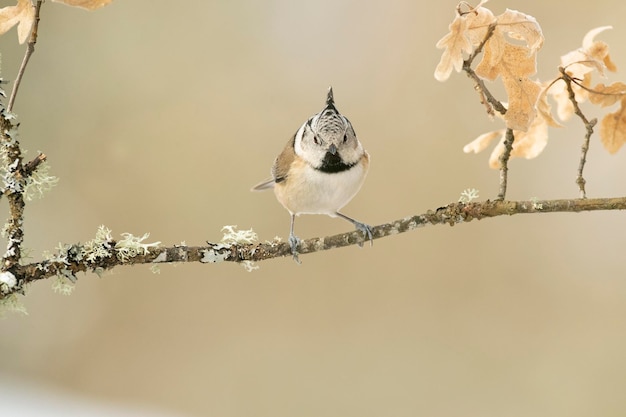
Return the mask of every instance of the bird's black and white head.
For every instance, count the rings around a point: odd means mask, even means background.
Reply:
[[[327,173],[341,172],[355,165],[360,160],[364,153],[362,146],[358,140],[351,124],[347,118],[340,114],[335,106],[332,87],[329,90],[324,109],[307,120],[296,133],[294,146],[296,154],[302,158],[314,168]]]

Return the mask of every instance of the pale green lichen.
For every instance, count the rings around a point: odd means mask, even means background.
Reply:
[[[82,249],[77,245],[69,245],[61,243],[58,243],[56,250],[56,253],[51,253],[48,251],[43,251],[42,257],[52,263],[61,263],[69,265],[70,261],[70,256],[74,256],[75,259],[78,260],[82,259]]]
[[[76,283],[77,279],[77,278],[73,271],[67,268],[63,268],[59,269],[57,274],[59,277],[63,277],[72,282],[72,283]]]
[[[140,254],[144,255],[148,253],[150,248],[158,248],[161,242],[145,243],[141,243],[149,237],[149,233],[145,233],[142,237],[135,236],[129,233],[122,233],[123,239],[117,242],[115,246],[116,254],[117,258],[123,262]]]
[[[226,225],[221,230],[224,234],[222,239],[220,243],[229,245],[236,244],[250,244],[256,242],[258,238],[257,234],[252,229],[246,230],[236,230],[237,226],[235,225]]]
[[[543,208],[543,207],[542,203],[537,202],[539,201],[537,197],[532,197],[530,200],[532,204],[533,209],[538,210],[542,210]]]
[[[222,227],[223,237],[219,244],[215,245],[213,249],[218,250],[232,246],[234,244],[251,244],[258,241],[258,236],[252,229],[244,230],[236,230],[237,226],[235,225],[229,225]],[[208,253],[209,251],[205,251],[205,252],[202,262],[218,262],[228,258],[229,254],[227,251],[224,255],[214,251],[215,254]],[[251,272],[259,268],[253,261],[245,260],[246,261],[239,262],[246,271]],[[210,260],[210,259],[218,258],[215,260]]]
[[[21,257],[19,261],[21,265],[28,263],[27,261],[32,260],[33,256],[32,257],[33,252],[32,248],[24,247],[22,247],[21,253]]]
[[[138,255],[144,255],[148,253],[151,248],[157,248],[162,242],[143,243],[149,236],[149,232],[139,237],[129,233],[122,233],[122,239],[114,243],[112,235],[112,231],[103,225],[101,225],[98,230],[95,238],[85,243],[82,247],[81,256],[90,262],[95,262],[98,260],[107,258],[114,255],[121,261],[124,262]]]
[[[0,176],[2,179],[4,190],[9,190],[23,193],[25,200],[30,201],[36,198],[41,198],[44,194],[58,183],[59,178],[49,174],[50,169],[50,165],[44,161],[25,179],[19,175],[15,175],[20,160],[16,158],[11,161],[9,157],[9,148],[14,145],[19,137],[19,133],[17,126],[13,126],[3,133],[10,141],[4,141],[0,146]],[[6,120],[12,118],[10,114],[3,114]],[[22,155],[26,155],[27,151],[21,150]]]
[[[7,311],[19,313],[26,315],[29,315],[25,307],[20,300],[16,293],[6,296],[0,300],[0,318]]]
[[[241,265],[247,272],[251,272],[260,268],[259,267],[255,262],[249,260],[245,260],[240,262]]]
[[[52,288],[54,292],[64,295],[71,295],[75,287],[75,285],[73,281],[65,276],[57,276],[56,280],[52,283]]]
[[[101,225],[97,230],[95,238],[85,243],[82,248],[82,253],[85,259],[90,262],[95,262],[98,260],[107,258],[112,255],[113,245],[112,231],[103,225]]]
[[[462,203],[466,203],[466,204],[474,200],[479,198],[479,191],[475,189],[471,188],[473,189],[467,189],[462,192],[460,196],[458,201]]]
[[[154,274],[160,274],[161,272],[160,265],[156,264],[152,264],[150,267],[150,271]]]
[[[37,168],[29,177],[24,188],[24,198],[28,201],[38,198],[42,198],[46,192],[58,184],[60,178],[49,174],[50,166],[47,162],[42,162]]]

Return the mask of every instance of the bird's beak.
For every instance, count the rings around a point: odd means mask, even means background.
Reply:
[[[328,149],[328,153],[329,152],[333,155],[335,155],[337,151],[337,146],[336,148],[335,144],[331,144]]]

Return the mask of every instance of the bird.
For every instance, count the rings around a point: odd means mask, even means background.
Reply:
[[[370,164],[370,156],[356,136],[355,130],[349,120],[339,112],[335,104],[332,87],[329,87],[324,108],[303,123],[276,158],[271,170],[271,178],[254,186],[251,191],[273,190],[278,201],[291,215],[289,242],[293,259],[299,263],[298,248],[301,241],[294,233],[295,217],[303,214],[323,214],[333,217],[338,217],[350,222],[373,244],[373,235],[371,227],[344,214],[339,211],[352,200],[363,184]]]

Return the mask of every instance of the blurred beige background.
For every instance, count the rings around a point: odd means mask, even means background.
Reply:
[[[376,241],[373,248],[350,248],[304,256],[301,267],[286,258],[261,263],[253,274],[234,264],[163,266],[158,276],[145,267],[119,268],[101,278],[91,274],[81,276],[72,297],[52,293],[51,280],[34,284],[24,302],[30,315],[10,314],[0,322],[0,382],[5,388],[31,384],[96,402],[184,416],[621,416],[626,408],[626,278],[624,256],[626,213],[607,212],[503,217],[450,228],[439,226]],[[374,225],[455,202],[464,188],[478,188],[482,199],[496,196],[498,175],[487,167],[488,154],[464,155],[461,147],[479,134],[500,126],[487,120],[468,79],[459,73],[443,85],[432,78],[440,53],[434,46],[454,16],[455,2],[322,0],[318,1],[120,1],[93,13],[45,2],[38,43],[16,103],[24,148],[45,152],[60,182],[52,194],[27,206],[27,243],[36,259],[59,243],[85,242],[102,223],[118,234],[151,232],[150,240],[193,245],[219,240],[224,224],[254,229],[262,240],[288,235],[289,216],[270,193],[249,193],[250,186],[267,177],[274,157],[303,121],[322,107],[327,87],[332,84],[340,111],[349,117],[373,160],[366,184],[344,213]],[[540,55],[539,78],[555,76],[559,55],[579,46],[589,28],[614,24],[615,30],[603,33],[621,73],[612,79],[626,80],[626,3],[614,0],[581,1],[493,0],[487,5],[498,14],[508,7],[536,16],[547,39]],[[511,162],[509,198],[576,198],[575,174],[583,131],[577,119],[560,131],[551,130],[551,142],[540,158]],[[625,195],[626,150],[609,157],[594,136],[586,172],[590,197]],[[304,238],[351,230],[346,222],[321,216],[299,217],[296,232]],[[3,78],[13,79],[23,54],[14,30],[0,39]],[[2,415],[15,415],[42,397],[34,390]],[[11,390],[1,389],[0,404],[11,404]]]

